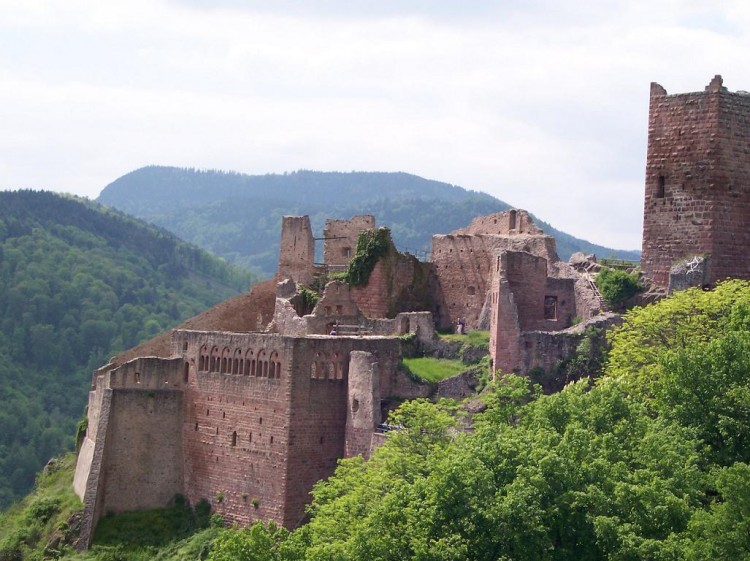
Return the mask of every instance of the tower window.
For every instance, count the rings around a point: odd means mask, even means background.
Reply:
[[[656,194],[656,198],[664,198],[665,196],[665,178],[662,174],[658,178],[657,190]]]

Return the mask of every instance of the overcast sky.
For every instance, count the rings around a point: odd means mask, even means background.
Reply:
[[[253,174],[309,169],[325,171],[403,171],[489,193],[519,208],[525,208],[563,230],[598,243],[623,248],[640,248],[649,84],[656,80],[672,93],[702,90],[719,73],[730,90],[750,89],[750,3],[746,0],[477,1],[419,0],[242,1],[160,0],[0,0],[0,189],[46,188],[95,198],[106,185],[127,172],[151,164],[229,170]]]

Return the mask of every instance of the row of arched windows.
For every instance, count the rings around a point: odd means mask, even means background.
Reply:
[[[281,365],[278,352],[261,350],[256,353],[252,350],[235,349],[234,351],[227,347],[222,350],[216,345],[210,349],[204,345],[200,350],[198,365],[198,370],[202,372],[211,372],[277,379],[281,377]]]
[[[344,377],[344,364],[340,353],[336,352],[329,354],[325,352],[316,352],[314,359],[311,364],[311,378],[314,379],[342,380]]]

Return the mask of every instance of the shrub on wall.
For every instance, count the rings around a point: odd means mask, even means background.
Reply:
[[[357,243],[355,255],[348,264],[346,275],[346,282],[352,286],[363,286],[367,284],[371,273],[377,263],[378,259],[385,255],[392,246],[390,230],[384,226],[380,228],[367,230],[360,233]]]
[[[596,278],[596,285],[607,303],[614,308],[619,308],[627,300],[639,292],[643,290],[637,274],[609,268],[603,268]]]

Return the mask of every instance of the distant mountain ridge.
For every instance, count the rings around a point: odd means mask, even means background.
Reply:
[[[378,224],[390,226],[397,247],[415,252],[429,252],[432,234],[446,233],[469,224],[472,218],[509,209],[510,205],[487,194],[401,172],[319,172],[303,170],[285,174],[250,175],[228,172],[149,166],[126,174],[105,187],[97,201],[157,225],[236,264],[268,276],[274,273],[277,261],[280,223],[282,215],[309,214],[316,235],[321,235],[325,218],[348,218],[357,214],[374,214]],[[638,260],[641,252],[610,249],[569,235],[540,220],[535,220],[545,231],[556,238],[560,257],[566,260],[574,251]]]

